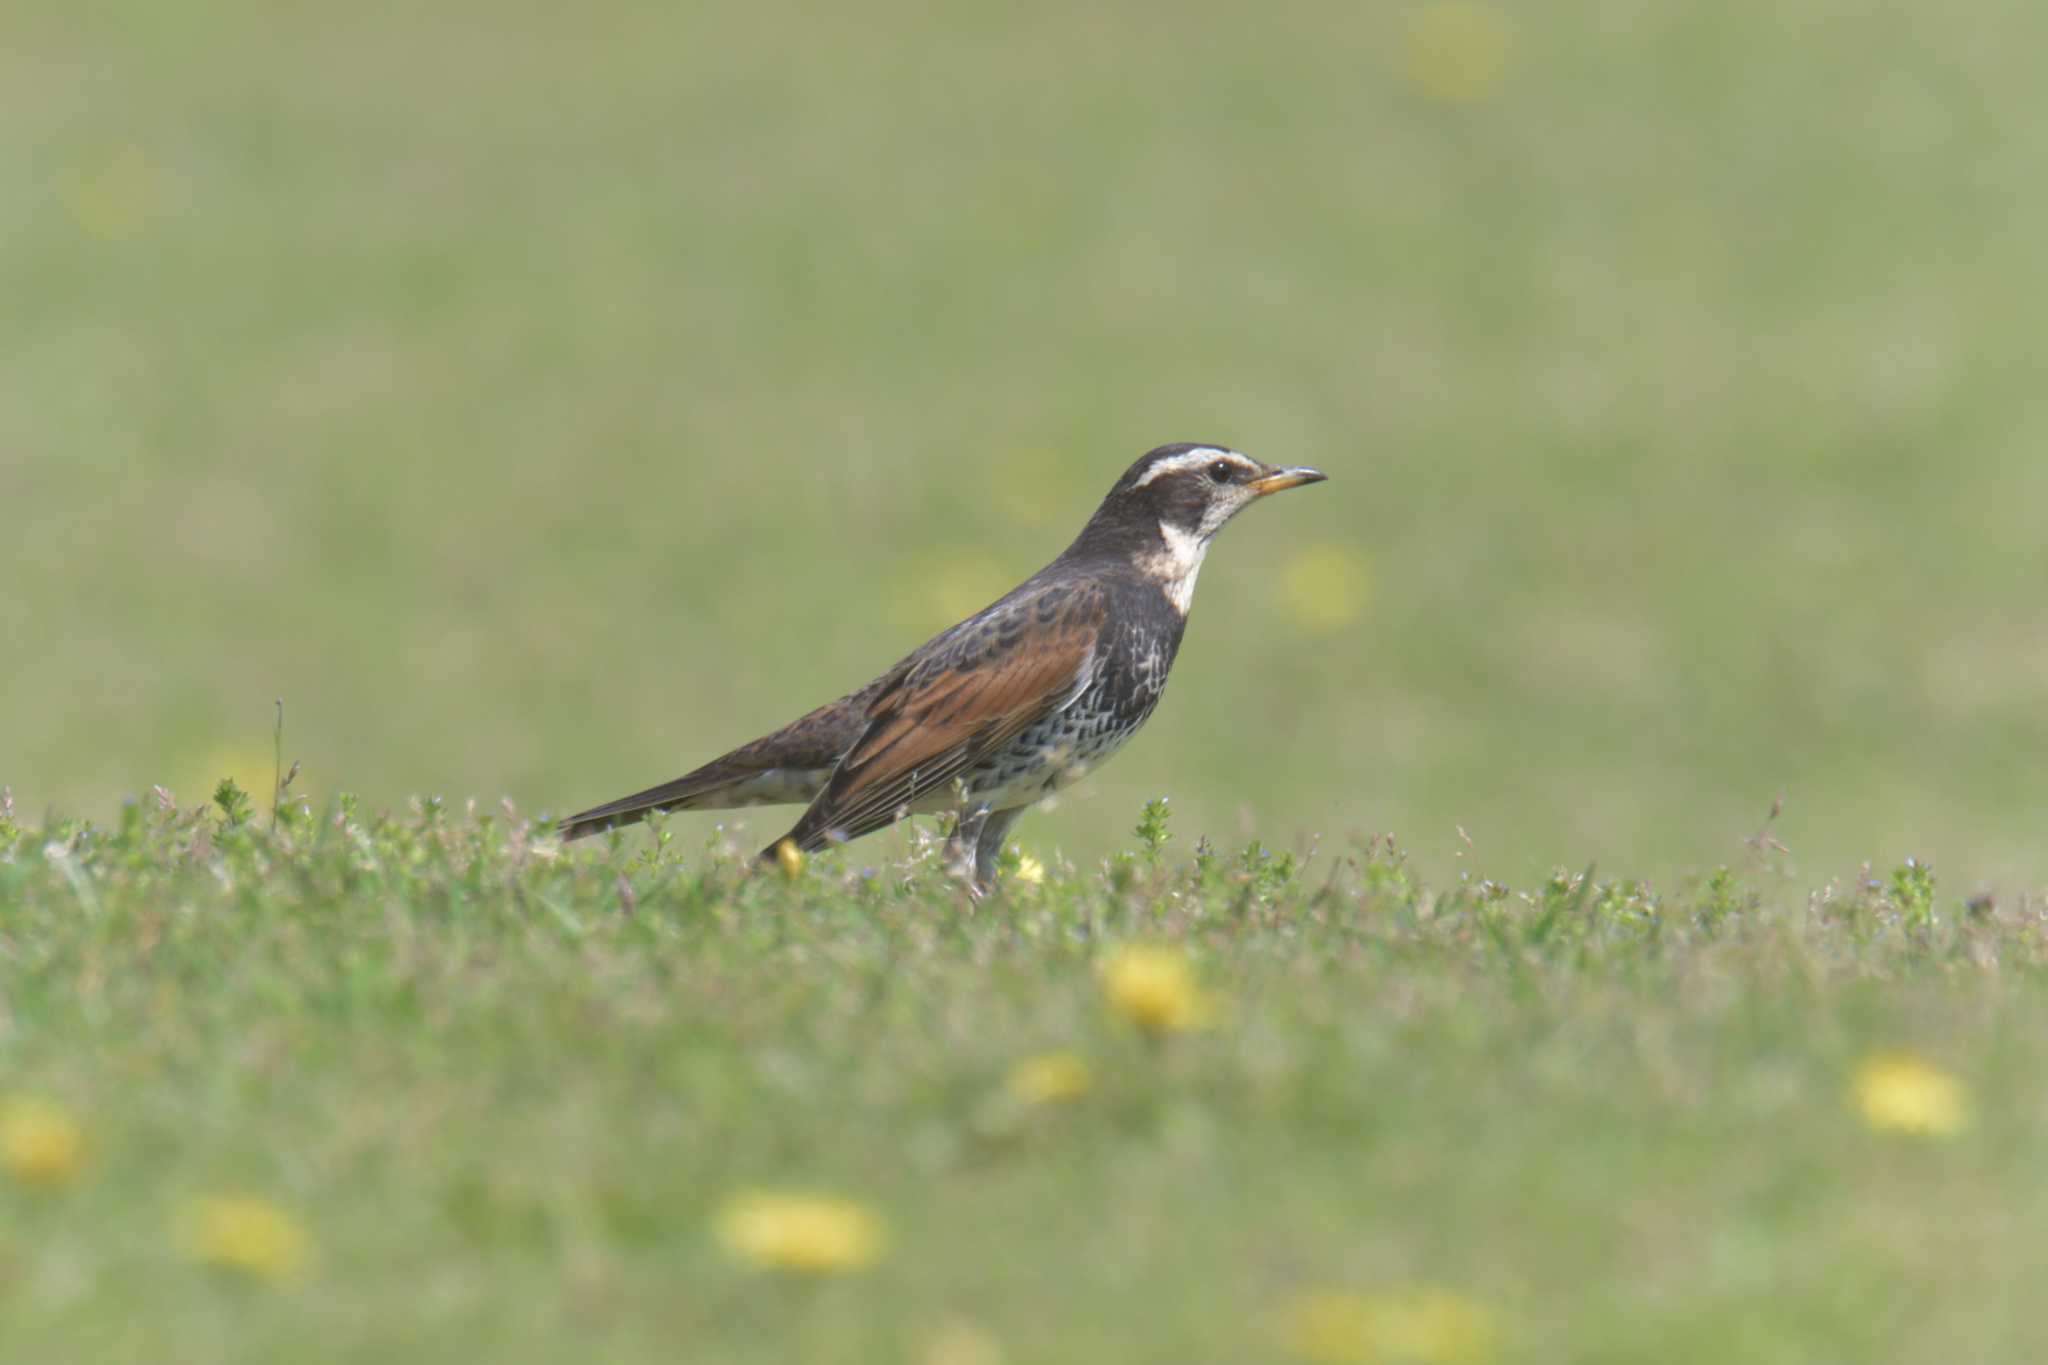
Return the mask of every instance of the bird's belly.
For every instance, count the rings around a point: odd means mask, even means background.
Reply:
[[[980,768],[969,788],[973,802],[996,810],[1032,803],[1077,780],[1123,746],[1151,712],[1150,702],[1137,711],[1097,704],[1086,695],[1074,705],[1028,729]]]

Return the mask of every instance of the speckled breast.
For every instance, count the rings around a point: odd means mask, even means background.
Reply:
[[[1069,705],[1032,726],[976,772],[968,785],[975,801],[999,810],[1034,801],[1076,780],[1120,749],[1150,716],[1161,696],[1179,641],[1179,630],[1146,630],[1142,626],[1128,625],[1108,632],[1088,687]]]

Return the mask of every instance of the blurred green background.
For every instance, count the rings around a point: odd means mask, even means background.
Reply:
[[[0,60],[0,776],[26,811],[101,815],[155,781],[194,801],[223,770],[267,783],[273,696],[315,796],[347,787],[382,805],[429,792],[559,812],[670,776],[868,676],[1055,554],[1126,463],[1155,442],[1203,438],[1331,471],[1331,483],[1257,510],[1219,544],[1169,698],[1139,744],[1018,838],[1085,858],[1123,837],[1143,796],[1171,793],[1180,832],[1293,845],[1391,829],[1437,874],[1466,864],[1516,878],[1562,863],[1664,877],[1734,859],[1781,791],[1780,835],[1814,876],[1918,854],[1963,884],[2041,881],[2041,755],[2048,750],[2048,346],[2047,10],[2035,3],[1729,0],[1716,3],[1011,5],[29,3],[11,10]]]

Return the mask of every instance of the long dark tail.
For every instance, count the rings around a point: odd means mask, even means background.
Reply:
[[[881,686],[881,682],[822,706],[780,730],[745,745],[672,781],[578,812],[557,827],[566,840],[641,821],[653,811],[715,809],[772,804],[810,803],[824,786],[840,756],[852,745],[866,723],[865,703]]]
[[[565,819],[558,828],[563,839],[573,839],[642,821],[652,812],[745,803],[738,801],[722,802],[717,799],[723,789],[760,776],[759,771],[730,772],[729,759],[721,759],[682,777],[588,809]]]

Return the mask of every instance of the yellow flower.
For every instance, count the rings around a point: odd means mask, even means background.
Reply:
[[[1004,1354],[1000,1342],[984,1329],[965,1319],[952,1318],[939,1323],[927,1333],[918,1357],[919,1365],[1002,1365]]]
[[[1854,1102],[1872,1127],[1931,1137],[1953,1137],[1969,1125],[1969,1102],[1966,1090],[1960,1080],[1920,1057],[1900,1052],[1884,1052],[1871,1055],[1857,1071],[1853,1085]]]
[[[1181,949],[1159,944],[1125,944],[1111,951],[1101,967],[1102,988],[1112,1010],[1141,1029],[1156,1036],[1193,1030],[1211,1021],[1216,1002],[1200,988],[1191,962]]]
[[[1046,875],[1044,866],[1039,860],[1027,854],[1020,854],[1013,878],[1018,882],[1031,885],[1042,885]]]
[[[1352,547],[1336,543],[1322,543],[1303,548],[1288,559],[1274,585],[1282,609],[1302,629],[1315,635],[1336,632],[1358,619],[1367,605],[1370,594],[1370,572],[1364,556]]]
[[[274,751],[268,747],[221,748],[207,754],[201,763],[190,768],[172,790],[179,803],[186,807],[209,806],[222,779],[232,780],[248,797],[251,814],[267,818],[271,809],[275,784],[279,778]]]
[[[29,1188],[56,1189],[72,1184],[84,1170],[86,1151],[82,1127],[68,1111],[53,1103],[34,1099],[19,1099],[0,1104],[0,1166],[10,1178]]]
[[[1035,449],[1015,449],[996,453],[981,460],[986,492],[992,505],[1003,507],[1005,518],[1029,528],[1063,525],[1071,510],[1068,501],[1070,479],[1064,474],[1060,457],[1048,451]]]
[[[1009,568],[998,557],[978,550],[949,554],[935,554],[921,557],[908,566],[903,590],[892,598],[895,615],[906,627],[924,629],[949,624],[967,616],[998,599],[1015,581]]]
[[[758,1190],[740,1193],[728,1201],[716,1221],[716,1236],[731,1256],[756,1268],[811,1274],[851,1273],[868,1269],[879,1260],[886,1248],[887,1234],[881,1219],[865,1206],[833,1196]]]
[[[1494,7],[1469,0],[1436,0],[1417,11],[1405,37],[1406,76],[1426,97],[1443,103],[1468,105],[1486,102],[1497,90],[1507,69],[1510,43],[1507,27]]]
[[[1013,1097],[1028,1105],[1049,1105],[1071,1102],[1085,1095],[1093,1087],[1093,1073],[1086,1059],[1071,1051],[1052,1051],[1035,1055],[1019,1062],[1009,1073],[1006,1086]]]
[[[1378,1365],[1382,1362],[1410,1362],[1419,1365],[1476,1365],[1493,1357],[1496,1333],[1493,1314],[1485,1305],[1451,1291],[1434,1286],[1409,1286],[1367,1295],[1332,1290],[1305,1294],[1288,1307],[1281,1332],[1286,1348],[1299,1357],[1326,1365]]]
[[[805,856],[793,839],[785,838],[775,845],[775,858],[784,876],[793,879],[801,874],[805,865]]]
[[[253,1196],[220,1196],[200,1200],[189,1209],[182,1238],[188,1255],[198,1262],[257,1280],[276,1281],[294,1278],[304,1269],[311,1252],[310,1236],[296,1217],[274,1203]]]
[[[124,144],[107,148],[73,174],[67,196],[70,215],[76,226],[88,236],[103,241],[123,240],[134,237],[149,225],[156,204],[156,170],[147,153],[135,144]]]

